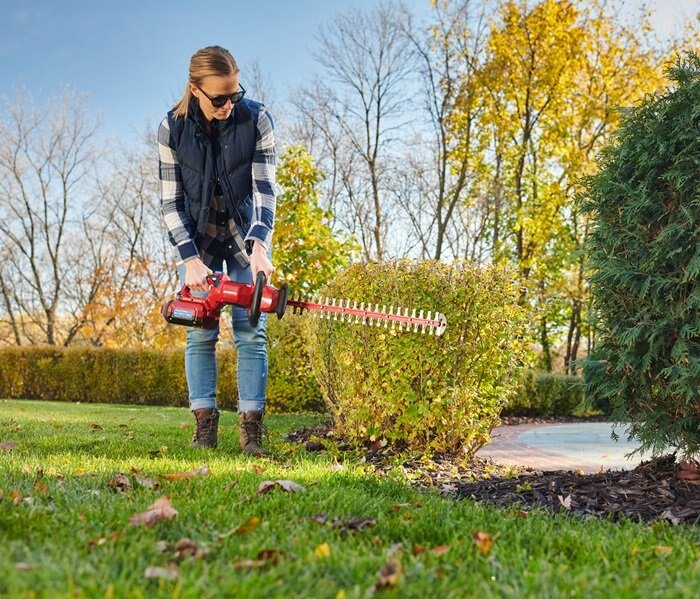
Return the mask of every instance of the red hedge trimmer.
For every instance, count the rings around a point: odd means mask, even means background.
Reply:
[[[447,325],[444,314],[428,312],[426,317],[423,310],[416,314],[416,310],[391,306],[387,312],[385,305],[379,310],[379,304],[368,304],[353,302],[327,298],[322,303],[321,298],[288,299],[288,284],[284,284],[279,290],[267,285],[264,273],[258,273],[255,284],[236,283],[223,273],[208,275],[207,280],[211,286],[208,295],[203,298],[193,297],[188,286],[184,286],[175,299],[163,304],[162,313],[169,323],[212,329],[218,325],[221,309],[227,305],[234,305],[247,309],[251,324],[256,327],[261,313],[275,313],[281,319],[287,306],[293,306],[293,313],[309,312],[317,317],[372,326],[397,328],[401,330],[442,335]]]

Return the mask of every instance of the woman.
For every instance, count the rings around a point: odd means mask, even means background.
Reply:
[[[161,210],[175,251],[181,282],[203,298],[209,289],[206,275],[223,270],[224,262],[228,276],[235,281],[251,283],[259,271],[269,278],[274,269],[271,260],[271,240],[275,211],[275,151],[272,119],[262,104],[244,98],[245,92],[239,81],[239,69],[232,55],[224,48],[213,46],[198,50],[191,58],[188,81],[183,95],[160,125],[158,134]],[[253,455],[265,455],[262,445],[262,423],[266,400],[267,361],[264,313],[257,327],[250,326],[245,309],[234,307],[232,311],[234,336],[238,359],[240,442],[244,452]],[[216,406],[217,367],[215,351],[219,330],[191,328],[187,331],[185,361],[190,407],[197,421],[192,443],[200,447],[216,447],[219,413]]]

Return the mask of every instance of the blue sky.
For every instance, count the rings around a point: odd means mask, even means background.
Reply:
[[[241,80],[245,86],[245,67],[256,61],[273,86],[277,100],[285,101],[299,84],[316,70],[312,55],[319,26],[352,7],[370,8],[377,0],[269,0],[260,2],[233,0],[206,1],[94,0],[0,0],[0,95],[14,96],[14,90],[20,88],[29,92],[38,104],[65,86],[89,94],[90,110],[102,116],[104,132],[126,138],[155,125],[182,90],[186,81],[189,56],[200,47],[217,43],[230,49],[243,69]],[[648,5],[657,9],[654,21],[658,33],[664,39],[700,10],[700,0],[649,0]],[[405,0],[418,17],[429,14],[428,0]],[[626,6],[632,12],[643,0],[626,0]]]

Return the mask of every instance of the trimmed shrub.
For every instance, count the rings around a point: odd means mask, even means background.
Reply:
[[[673,84],[668,92],[649,99],[626,115],[615,137],[614,144],[605,149],[600,160],[600,172],[589,180],[582,207],[593,216],[593,227],[588,246],[592,295],[598,316],[596,349],[584,366],[586,394],[596,407],[611,406],[611,420],[630,423],[630,433],[641,441],[641,448],[657,455],[677,445],[686,456],[700,451],[700,198],[700,58],[693,53],[668,71]]]
[[[582,407],[584,401],[583,384],[581,377],[555,373],[539,372],[532,370],[523,370],[516,392],[503,409],[503,413],[508,415],[553,417],[573,415],[576,410]]]
[[[469,264],[449,265],[433,261],[404,261],[356,264],[339,274],[323,291],[324,296],[362,300],[382,304],[444,312],[448,323],[446,332],[440,337],[388,328],[335,323],[329,319],[309,320],[311,363],[337,429],[352,442],[359,445],[374,441],[390,443],[398,448],[417,451],[473,453],[486,442],[503,406],[515,389],[517,377],[512,376],[525,354],[524,315],[516,300],[517,295],[511,272],[499,267],[482,268]]]

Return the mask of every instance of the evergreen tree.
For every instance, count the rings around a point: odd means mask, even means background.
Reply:
[[[596,405],[609,405],[613,421],[631,423],[631,434],[641,441],[642,449],[651,449],[656,455],[676,445],[686,457],[700,450],[700,226],[700,56],[692,53],[678,60],[666,72],[672,83],[666,92],[650,96],[625,116],[612,144],[601,155],[599,172],[588,180],[581,207],[592,215],[594,225],[587,247],[592,271],[590,280],[597,320],[597,346],[584,367],[587,395]]]

